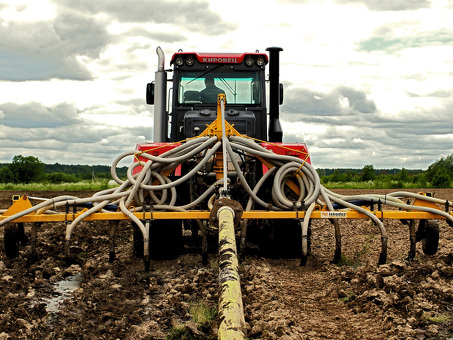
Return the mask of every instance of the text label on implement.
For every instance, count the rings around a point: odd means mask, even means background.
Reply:
[[[321,218],[347,218],[347,212],[331,211],[324,211],[326,212],[321,212]]]

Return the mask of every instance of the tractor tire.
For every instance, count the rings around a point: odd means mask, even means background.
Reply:
[[[14,258],[18,256],[19,254],[19,244],[20,240],[18,226],[15,224],[10,224],[6,226],[5,225],[4,234],[4,242],[5,254],[7,258]]]
[[[150,258],[155,259],[168,259],[175,258],[180,255],[183,247],[183,241],[182,224],[180,220],[155,220],[151,223],[149,245],[150,254]]]
[[[422,244],[422,249],[425,255],[433,255],[437,253],[439,241],[439,225],[437,220],[426,220],[425,225],[425,230],[423,239],[421,240]]]
[[[133,254],[135,257],[142,258],[144,257],[144,252],[143,237],[142,233],[140,229],[135,222],[132,222],[133,234]]]
[[[179,256],[183,248],[183,237],[181,221],[165,220],[153,220],[150,226],[149,237],[149,253],[151,259],[170,259]],[[132,223],[133,231],[133,255],[139,258],[144,258],[143,236],[141,230],[135,223]]]
[[[21,245],[25,245],[27,244],[29,239],[28,238],[27,234],[25,232],[24,223],[18,223],[18,239]]]
[[[272,258],[300,258],[302,254],[302,249],[301,228],[299,223],[295,220],[288,220],[280,219],[282,220],[271,221],[267,221],[266,225],[262,228],[260,238],[258,245],[261,251],[261,256]],[[309,249],[310,247],[310,241],[309,243]]]

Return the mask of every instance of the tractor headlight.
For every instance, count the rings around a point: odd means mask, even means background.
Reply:
[[[192,66],[194,64],[194,60],[195,61],[193,56],[191,55],[189,55],[186,59],[186,63],[188,66]]]
[[[257,59],[257,65],[259,66],[263,66],[265,63],[265,61],[263,57],[261,56],[260,55]]]
[[[249,56],[247,56],[246,61],[245,60],[246,65],[250,67],[251,65],[252,67],[255,61],[253,57]]]
[[[182,56],[181,55],[177,57],[176,56],[175,63],[178,66],[182,66],[184,62],[184,60]]]

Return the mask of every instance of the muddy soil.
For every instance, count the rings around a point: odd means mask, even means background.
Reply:
[[[215,314],[218,299],[217,262],[215,254],[210,254],[209,265],[203,266],[198,252],[190,249],[175,259],[152,261],[150,274],[145,273],[142,260],[132,255],[132,230],[128,223],[120,222],[116,240],[116,259],[109,264],[109,222],[86,222],[77,227],[73,235],[72,262],[68,264],[64,257],[64,238],[65,224],[43,224],[38,231],[38,258],[30,258],[30,244],[23,245],[17,258],[7,260],[3,247],[3,231],[0,232],[0,339],[217,339],[218,319]],[[340,220],[343,248],[343,263],[332,264],[335,246],[333,225],[323,220],[312,220],[312,253],[305,267],[300,267],[298,259],[265,259],[255,252],[248,255],[240,266],[242,292],[249,339],[453,339],[453,231],[444,220],[440,222],[440,239],[438,252],[431,256],[425,255],[419,242],[415,259],[408,262],[409,240],[408,226],[396,221],[385,220],[388,236],[388,255],[386,264],[377,267],[380,249],[380,234],[378,228],[367,220]],[[9,207],[11,196],[20,193],[4,191],[0,193],[0,209]],[[453,189],[436,190],[435,197],[453,200]],[[26,195],[38,197],[53,197],[63,193],[51,192],[31,192]],[[91,196],[91,192],[66,193],[82,197]],[[366,193],[359,190],[334,190],[341,193]],[[31,226],[25,225],[28,234]],[[391,190],[379,190],[381,194]]]

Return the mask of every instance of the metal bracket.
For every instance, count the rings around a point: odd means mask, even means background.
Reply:
[[[145,222],[146,223],[151,224],[151,220],[152,222],[154,220],[153,215],[153,206],[144,202],[142,206],[143,214],[143,219]],[[150,218],[146,218],[146,212],[149,212],[150,214]]]
[[[222,207],[230,207],[234,212],[234,226],[236,227],[238,226],[241,219],[243,213],[243,209],[239,202],[236,201],[228,198],[220,198],[214,202],[210,215],[209,220],[211,224],[217,228],[218,228],[218,217],[217,219],[218,210]]]
[[[74,220],[77,212],[77,207],[76,205],[70,205],[68,201],[67,201],[65,205],[65,222],[67,223],[69,222],[68,217],[70,209],[69,210],[70,206],[72,206],[72,213],[73,217],[72,220]]]

